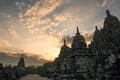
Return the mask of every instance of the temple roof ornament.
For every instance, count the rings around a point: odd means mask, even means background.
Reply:
[[[110,11],[108,10],[106,10],[106,14],[107,16],[111,16]]]
[[[77,25],[77,31],[76,35],[80,35],[79,29]]]
[[[98,30],[98,28],[99,27],[95,26],[96,30]]]
[[[77,28],[77,32],[75,36],[73,37],[72,48],[74,50],[82,49],[87,47],[84,37],[80,34],[78,27]]]
[[[23,67],[24,69],[25,65],[23,54],[22,54],[17,66],[18,67]]]
[[[66,47],[66,40],[64,38],[64,44]]]

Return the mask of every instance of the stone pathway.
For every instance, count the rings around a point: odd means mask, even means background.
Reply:
[[[41,77],[37,74],[30,74],[18,80],[52,80],[50,79],[49,79]]]

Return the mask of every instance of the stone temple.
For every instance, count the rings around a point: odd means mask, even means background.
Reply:
[[[23,55],[22,54],[21,58],[20,58],[17,66],[14,66],[10,65],[4,66],[3,63],[0,63],[0,80],[20,80],[18,79],[26,75],[25,63]]]
[[[25,73],[26,71],[25,67],[25,63],[23,55],[22,55],[20,59],[19,60],[17,67],[18,72],[20,76],[27,74]]]
[[[18,68],[22,70],[26,69],[25,68],[25,62],[23,56],[23,54],[19,60],[17,67]]]
[[[83,37],[79,31],[78,27],[77,26],[77,30],[72,42],[71,48],[67,46],[66,42],[64,39],[64,44],[61,48],[60,54],[59,55],[55,60],[53,65],[48,69],[50,77],[54,79],[55,80],[120,80],[120,57],[119,59],[120,51],[120,23],[119,19],[115,16],[111,15],[110,11],[108,10],[106,10],[106,15],[107,15],[104,21],[104,24],[102,29],[98,29],[97,25],[95,28],[95,31],[93,37],[93,39],[89,45],[87,46],[84,36]]]

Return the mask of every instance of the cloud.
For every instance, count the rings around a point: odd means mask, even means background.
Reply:
[[[10,49],[12,46],[12,45],[9,40],[8,40],[1,38],[0,39],[0,51],[10,53],[15,53],[19,51],[15,50],[17,51]]]
[[[26,2],[19,1],[21,2],[16,2],[17,7],[18,5],[19,10],[18,14],[19,18],[19,23],[15,21],[14,20],[12,21],[16,23],[15,24],[13,23],[9,24],[11,25],[8,30],[9,30],[10,35],[12,35],[12,40],[11,37],[10,37],[12,45],[13,48],[4,48],[5,51],[13,53],[23,51],[28,53],[28,54],[32,53],[34,55],[38,54],[39,57],[44,58],[49,60],[53,60],[54,58],[58,56],[61,42],[59,43],[60,40],[64,38],[62,37],[66,37],[67,43],[67,44],[72,45],[70,44],[71,42],[73,37],[70,36],[74,34],[74,31],[76,27],[76,26],[80,26],[81,31],[85,28],[81,26],[86,26],[84,22],[88,22],[86,21],[92,16],[89,16],[93,13],[93,7],[91,10],[87,10],[89,9],[85,7],[85,8],[79,5],[77,0],[76,0],[74,5],[74,1],[69,0],[65,1],[61,0],[38,0],[33,4],[29,4],[25,1]],[[21,23],[25,25],[26,26],[20,25],[18,25]],[[88,11],[88,13],[87,13],[82,10]],[[69,36],[64,36],[66,35],[71,35]],[[89,13],[90,15],[86,15]]]
[[[92,38],[92,30],[94,25],[102,25],[101,16],[103,16],[101,12],[103,12],[104,11],[100,9],[107,8],[105,7],[111,5],[113,3],[109,0],[99,0],[98,3],[99,8],[96,7],[96,0],[87,1],[85,0],[23,0],[15,3],[18,7],[20,9],[15,11],[19,11],[18,13],[18,17],[10,15],[11,16],[7,15],[5,16],[7,17],[3,22],[3,17],[0,22],[1,24],[4,23],[2,26],[7,26],[6,30],[5,32],[1,32],[5,34],[1,34],[0,35],[4,36],[6,40],[8,40],[11,45],[11,47],[7,47],[3,49],[7,52],[9,52],[8,51],[13,53],[18,52],[19,52],[22,50],[27,53],[30,54],[36,55],[41,58],[46,58],[44,59],[52,60],[56,57],[58,56],[60,48],[63,44],[62,42],[64,38],[65,37],[67,41],[67,44],[71,45],[72,37],[75,33],[76,29],[76,26],[79,26],[80,31],[85,37],[88,44]],[[6,23],[4,21],[7,21],[9,17],[11,22],[8,22],[11,24],[6,25]],[[101,19],[99,22],[98,19]],[[10,32],[7,35],[6,33]],[[115,2],[113,0],[111,1]],[[14,19],[11,18],[15,17],[14,18]],[[0,30],[2,30],[1,27]],[[106,6],[104,7],[101,6]],[[18,20],[19,17],[19,22]]]
[[[9,55],[9,54],[4,52],[0,52],[0,59],[1,63],[5,64],[3,65],[8,65],[9,64],[17,66],[19,60],[21,56],[21,54],[15,54]],[[29,56],[25,54],[23,55],[25,60],[25,64],[26,66],[35,65],[44,65],[42,64],[48,62],[48,61],[41,58],[42,59],[39,58],[38,60],[37,57],[38,59],[37,55],[33,56],[34,55],[30,56]]]
[[[93,36],[94,32],[92,31],[84,31],[83,34],[87,44],[88,46],[91,42],[92,39],[93,41]]]
[[[23,54],[29,57],[33,57],[37,59],[38,61],[41,60],[47,61],[50,60],[55,60],[50,58],[50,59],[45,58],[45,56],[41,54],[27,53],[29,51],[25,51],[21,49],[15,48],[14,48],[13,44],[12,44],[7,40],[0,38],[0,52],[2,52],[9,56],[13,56],[21,54]],[[30,45],[29,44],[29,46],[30,46]],[[35,46],[34,45],[34,47],[35,47]],[[31,52],[31,51],[30,50],[30,52]],[[3,58],[4,58],[4,57],[3,56]]]
[[[38,0],[38,1],[34,3],[34,5],[27,9],[23,11],[22,9],[18,14],[19,16],[19,20],[24,23],[25,23],[26,28],[27,26],[28,31],[32,33],[32,34],[37,33],[39,33],[39,35],[43,35],[43,34],[47,35],[51,34],[49,35],[54,34],[52,35],[56,34],[55,37],[56,36],[61,35],[61,31],[53,29],[57,26],[59,26],[59,22],[54,21],[54,20],[49,17],[45,17],[49,15],[53,16],[52,13],[54,10],[62,4],[62,0]],[[57,35],[56,33],[57,33],[59,34]]]
[[[18,2],[17,0],[16,4],[21,11],[24,7],[25,9],[26,3],[22,1],[23,2]]]
[[[66,40],[66,43],[70,48],[73,40],[73,37],[75,36],[71,36],[67,35],[69,36],[65,36],[60,40],[60,44],[59,47],[60,47],[64,44],[64,40]]]
[[[40,59],[48,61],[46,60],[54,60],[53,56],[52,58],[49,58],[47,55],[45,58],[44,54],[38,54],[37,52],[35,53],[34,54],[35,50],[34,50],[32,54],[32,51],[33,47],[38,47],[37,50],[41,49],[39,47],[39,46],[41,43],[39,45],[39,42],[37,42],[33,44],[29,44],[29,46],[26,42],[26,44],[22,46],[22,43],[20,43],[20,46],[19,43],[17,43],[16,45],[11,42],[8,40],[1,37],[0,38],[0,52],[3,52],[10,56],[13,55],[20,54],[24,53],[25,55],[30,57],[34,57],[38,60],[42,60]],[[49,46],[47,47],[44,46],[44,48],[42,45],[43,49],[45,48],[49,49]],[[43,52],[43,53],[47,51],[46,50],[44,51]],[[51,50],[56,51],[54,49]],[[44,45],[44,44],[45,43],[41,44]],[[19,46],[16,46],[18,44]],[[47,52],[50,53],[52,52]],[[50,45],[52,45],[51,43]],[[31,48],[31,52],[30,50]],[[25,46],[26,45],[28,46]]]
[[[31,45],[34,46],[39,46],[39,44],[38,43],[40,43],[41,47],[37,48],[33,50],[32,49],[33,47],[30,48],[29,45],[30,44],[25,44],[28,46],[24,46],[25,48],[23,49],[29,50],[31,49],[33,51],[31,52],[36,52],[40,50],[38,49],[42,49],[42,51],[38,53],[45,53],[42,55],[48,59],[49,59],[51,55],[51,58],[55,58],[52,56],[57,56],[59,52],[59,49],[57,46],[61,47],[60,46],[61,42],[59,45],[58,41],[64,36],[65,36],[66,32],[73,31],[73,28],[77,26],[76,24],[80,23],[83,19],[84,20],[88,19],[89,16],[80,16],[79,14],[75,14],[81,12],[83,15],[84,13],[82,13],[80,8],[79,9],[69,8],[65,9],[60,12],[59,13],[55,11],[56,9],[56,8],[60,6],[60,5],[53,9],[55,9],[55,10],[51,10],[50,12],[46,10],[46,7],[45,9],[46,13],[45,14],[41,13],[38,14],[38,12],[41,12],[40,9],[46,6],[40,6],[40,2],[38,7],[38,2],[37,5],[35,5],[29,9],[27,10],[23,13],[21,13],[24,18],[22,18],[24,22],[25,21],[27,28],[31,33],[35,35],[39,38],[44,40],[45,41],[37,42],[33,42],[35,43]],[[50,45],[51,45],[52,48],[51,48],[47,45],[46,44],[48,43]],[[44,51],[44,47],[46,48],[48,52]],[[49,54],[50,55],[49,57],[45,54]],[[70,42],[67,44],[71,45]],[[53,44],[50,44],[47,42],[49,42]],[[69,38],[68,41],[70,40]],[[50,5],[49,3],[48,5]],[[33,39],[32,41],[34,41]],[[56,51],[57,49],[58,51]]]
[[[20,39],[20,35],[17,33],[13,27],[14,26],[10,26],[10,28],[8,29],[11,35],[16,39]]]
[[[57,21],[61,22],[65,22],[69,19],[67,18],[71,19],[72,15],[70,12],[73,12],[70,10],[64,10],[62,13],[58,13],[54,14],[54,20]]]
[[[107,6],[108,2],[108,0],[103,0],[102,4],[100,5],[103,7]]]
[[[62,10],[59,14],[56,10],[58,7],[62,7],[61,6],[64,2],[61,0],[50,0],[52,1],[47,0],[41,1],[43,0],[40,0],[38,1],[32,6],[26,10],[25,11],[21,11],[18,13],[20,21],[24,22],[29,32],[30,31],[32,33],[39,32],[39,31],[43,33],[48,34],[52,32],[53,36],[55,33],[57,37],[56,31],[57,33],[61,33],[63,31],[62,35],[63,34],[65,33],[67,29],[66,29],[69,24],[74,25],[76,25],[76,23],[81,21],[81,18],[76,17],[78,16],[75,17],[76,13],[80,12],[79,9],[70,8]],[[67,28],[70,29],[70,28],[71,27]],[[72,21],[74,20],[75,22]],[[64,24],[67,23],[66,25]]]
[[[0,40],[0,51],[11,54],[22,53],[25,51],[13,48],[13,44],[8,40],[1,37]]]
[[[9,47],[11,45],[8,40],[4,39],[0,37],[0,48],[7,47]]]
[[[97,2],[97,7],[105,7],[109,6],[114,3],[115,3],[115,0],[102,0],[102,2],[101,3]]]
[[[40,35],[50,35],[54,36],[58,38],[62,38],[66,33],[66,32],[71,31],[73,31],[73,27],[76,27],[78,23],[79,24],[80,24],[84,21],[82,20],[86,20],[91,16],[85,16],[83,15],[87,13],[82,12],[82,8],[78,7],[80,8],[69,7],[62,9],[59,11],[57,10],[60,8],[64,5],[67,4],[68,6],[68,3],[72,3],[72,1],[68,0],[67,1],[59,0],[38,0],[34,5],[27,9],[23,11],[22,9],[19,13],[18,13],[20,21],[24,22],[29,32],[33,33],[32,34],[36,33],[34,34],[39,34],[39,36],[39,37],[43,38]],[[78,14],[75,13],[80,13],[81,11],[82,16],[81,16]]]
[[[25,51],[22,50],[14,49],[10,47],[5,47],[0,49],[3,49],[0,51],[7,53],[8,53],[8,55],[18,54],[19,53],[23,53]]]
[[[26,25],[28,28],[32,28],[36,26],[37,25],[42,24],[42,21],[39,20],[45,17],[45,16],[49,14],[53,11],[59,6],[60,6],[60,5],[62,2],[62,0],[40,0],[38,1],[33,5],[35,6],[32,6],[24,12],[20,12],[19,15],[20,19],[23,18],[22,21],[23,19],[26,23]]]
[[[26,38],[28,39],[24,41],[25,43],[20,45],[20,46],[24,51],[28,53],[32,53],[33,55],[36,54],[34,55],[39,55],[43,58],[49,60],[54,60],[55,56],[57,56],[59,52],[59,48],[56,46],[59,44],[58,41],[60,39],[58,39],[52,35],[46,35],[48,36],[45,35],[41,37],[40,35],[41,38],[35,38],[34,39],[34,35],[32,38],[32,36],[28,38]],[[39,35],[37,36],[39,37]]]

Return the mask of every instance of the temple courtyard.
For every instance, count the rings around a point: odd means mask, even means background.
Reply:
[[[50,79],[44,78],[40,76],[37,74],[30,74],[18,80],[52,80]]]

